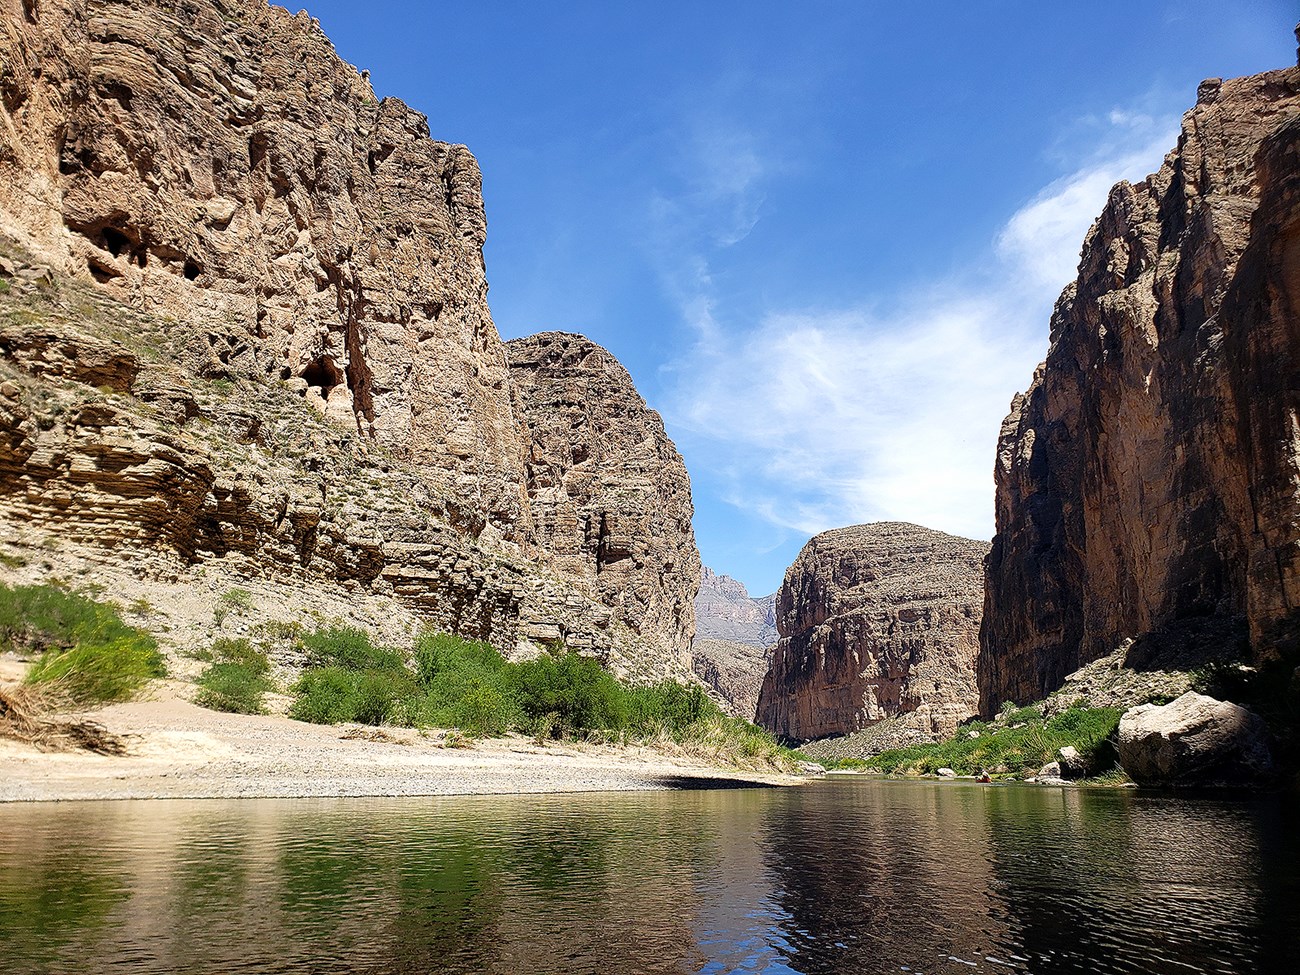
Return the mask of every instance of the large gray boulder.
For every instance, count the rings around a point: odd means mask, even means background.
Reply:
[[[1129,710],[1122,716],[1119,727],[1119,758],[1124,771],[1138,784],[1182,786],[1235,786],[1257,784],[1268,779],[1273,769],[1266,726],[1261,718],[1242,707],[1190,691],[1165,706],[1147,704]]]

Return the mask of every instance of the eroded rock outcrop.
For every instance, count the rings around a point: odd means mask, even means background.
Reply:
[[[885,718],[906,716],[910,723],[933,735],[950,734],[959,722],[975,714],[979,703],[974,673],[982,598],[982,562],[988,545],[905,523],[878,523],[828,531],[812,538],[791,566],[777,595],[777,625],[781,638],[774,648],[772,668],[764,680],[757,710],[757,722],[782,737],[801,740],[848,734]]]
[[[490,524],[507,538],[527,534],[529,516],[522,489],[522,458],[511,409],[504,354],[488,310],[482,251],[486,228],[477,163],[467,149],[430,139],[426,118],[392,97],[379,100],[358,71],[340,60],[314,20],[256,0],[214,0],[198,3],[98,0],[6,0],[0,40],[0,226],[63,273],[94,276],[110,293],[157,313],[202,326],[186,356],[207,376],[258,375],[304,380],[319,408],[415,464],[444,505],[446,520],[473,536]]]
[[[683,461],[666,434],[659,414],[646,406],[624,367],[606,350],[577,334],[549,332],[509,341],[506,348],[519,418],[526,431],[526,487],[538,544],[550,554],[551,565],[564,574],[584,579],[621,622],[648,638],[660,640],[666,652],[679,652],[683,663],[694,632],[693,599],[698,585],[700,562],[691,525],[693,511],[689,479]]]
[[[750,721],[754,720],[762,682],[771,664],[770,650],[748,644],[722,640],[696,639],[691,648],[691,670],[716,693],[720,704],[728,714]]]
[[[764,597],[752,598],[743,584],[727,575],[720,575],[706,566],[702,568],[699,591],[695,598],[696,638],[691,650],[693,671],[714,690],[729,713],[753,721],[761,684],[771,664],[770,648],[777,640],[775,621],[775,593]]]
[[[431,623],[502,644],[560,637],[638,675],[686,674],[698,561],[690,531],[690,484],[673,447],[621,368],[607,368],[596,403],[603,439],[585,445],[598,460],[570,465],[595,491],[578,505],[607,514],[593,555],[554,525],[554,506],[540,496],[536,508],[549,521],[537,528],[529,492],[543,466],[571,464],[578,441],[543,416],[536,385],[516,389],[489,310],[482,250],[486,229],[478,166],[467,149],[430,139],[426,119],[394,98],[377,99],[365,76],[339,59],[313,19],[255,0],[41,0],[0,0],[0,247],[22,266],[0,349],[22,394],[0,418],[0,514],[131,557],[131,546],[162,547],[189,562],[241,552],[259,572],[297,574],[393,591],[421,605]],[[140,326],[113,330],[114,319]]]
[[[1004,702],[1040,700],[1080,665],[1108,654],[1126,638],[1203,621],[1217,630],[1240,620],[1258,659],[1295,652],[1300,623],[1300,441],[1295,422],[1300,405],[1300,134],[1300,68],[1239,79],[1204,81],[1177,144],[1159,171],[1139,184],[1119,183],[1084,243],[1078,277],[1062,294],[1051,321],[1051,348],[1026,394],[1016,396],[1001,433],[996,464],[996,536],[989,559],[979,670],[982,709],[990,715]]]
[[[743,584],[727,575],[721,575],[704,565],[701,574],[699,589],[694,601],[697,640],[710,640],[744,644],[758,648],[770,647],[777,639],[775,620],[775,593],[762,597],[751,597]]]

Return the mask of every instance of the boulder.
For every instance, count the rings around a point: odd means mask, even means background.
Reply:
[[[1072,746],[1065,746],[1060,749],[1058,762],[1052,764],[1058,765],[1058,775],[1065,779],[1079,779],[1084,778],[1088,775],[1089,767],[1086,758],[1082,755]]]
[[[1267,780],[1273,769],[1265,722],[1247,709],[1190,691],[1169,704],[1161,706],[1148,704],[1130,710],[1122,716],[1119,727],[1119,757],[1125,772],[1138,784],[1181,786],[1231,786],[1256,784]]]

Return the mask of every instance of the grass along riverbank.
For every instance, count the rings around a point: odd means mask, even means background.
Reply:
[[[558,648],[525,662],[509,662],[491,646],[440,633],[425,633],[408,650],[377,645],[368,633],[356,628],[329,626],[308,632],[293,626],[269,626],[250,637],[222,638],[188,655],[207,665],[184,696],[208,710],[258,716],[277,708],[296,720],[322,725],[355,724],[439,732],[440,743],[458,745],[515,734],[526,735],[540,745],[546,742],[653,748],[722,766],[759,771],[789,772],[798,769],[799,757],[751,723],[727,717],[700,689],[667,681],[642,687],[617,680],[592,659]],[[152,634],[124,623],[117,606],[54,586],[0,586],[0,649],[35,658],[23,687],[48,689],[41,697],[25,690],[26,711],[93,707],[128,700],[164,672],[163,657]],[[274,666],[272,656],[304,662],[305,667]],[[29,723],[22,739],[33,741]],[[51,746],[66,742],[66,737],[48,741]]]
[[[1074,707],[1047,719],[1038,705],[1018,709],[1006,708],[994,721],[969,723],[960,727],[955,737],[945,741],[889,750],[869,759],[840,759],[822,760],[828,767],[900,775],[933,775],[945,767],[961,775],[977,776],[986,773],[995,778],[1024,778],[1034,776],[1046,765],[1058,760],[1061,748],[1072,747],[1079,753],[1088,777],[1114,781],[1121,776],[1115,738],[1122,709]]]

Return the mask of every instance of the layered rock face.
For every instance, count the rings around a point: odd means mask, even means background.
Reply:
[[[1078,278],[1063,292],[1052,317],[1050,350],[1026,394],[1016,396],[1001,432],[996,465],[996,536],[989,559],[979,669],[982,710],[989,715],[1004,702],[1039,700],[1081,664],[1106,655],[1126,638],[1203,621],[1217,631],[1239,619],[1259,659],[1294,650],[1300,622],[1300,436],[1297,432],[1300,362],[1300,68],[1239,79],[1203,82],[1176,147],[1159,171],[1137,186],[1120,182],[1085,240]]]
[[[430,139],[426,119],[395,99],[377,100],[367,81],[340,59],[312,19],[255,0],[214,0],[204,3],[97,0],[5,0],[0,73],[0,207],[4,230],[67,273],[93,276],[115,295],[156,312],[207,327],[196,353],[210,376],[238,372],[301,378],[310,388],[312,402],[413,463],[445,503],[448,521],[474,535],[490,524],[508,538],[528,531],[520,446],[513,425],[504,353],[488,312],[482,250],[486,232],[478,166],[468,150]]]
[[[694,601],[697,639],[745,644],[757,648],[766,648],[775,643],[777,638],[775,622],[775,593],[762,597],[751,597],[743,584],[727,575],[719,575],[706,566],[702,568],[699,590]]]
[[[691,668],[695,675],[713,690],[723,709],[732,716],[752,722],[755,718],[758,699],[764,677],[772,664],[769,650],[748,644],[731,641],[696,639],[691,648]]]
[[[683,663],[694,632],[693,602],[701,567],[691,525],[693,513],[689,478],[679,453],[666,435],[660,415],[646,406],[624,367],[606,350],[577,334],[550,332],[509,341],[506,348],[518,415],[526,430],[526,488],[538,542],[550,555],[552,565],[562,573],[586,580],[600,599],[634,630],[662,641],[666,648],[680,648]]]
[[[907,716],[908,722],[933,735],[950,734],[957,724],[976,713],[978,702],[975,673],[982,594],[982,564],[988,545],[905,523],[878,523],[829,531],[812,538],[792,564],[777,595],[777,625],[780,636],[758,701],[757,722],[782,737],[801,740],[852,733],[887,717]]]
[[[32,394],[0,418],[7,444],[0,481],[6,515],[113,547],[163,545],[189,561],[236,549],[268,571],[335,575],[365,587],[390,585],[438,611],[431,621],[502,643],[555,637],[628,663],[624,669],[685,672],[698,563],[691,534],[689,482],[656,414],[646,410],[624,370],[607,368],[603,387],[589,389],[604,425],[581,472],[595,491],[577,507],[609,513],[590,552],[554,525],[554,504],[538,493],[539,528],[528,492],[547,463],[582,467],[570,429],[544,419],[543,385],[521,372],[518,390],[488,310],[482,249],[486,228],[477,164],[467,149],[431,140],[425,118],[394,99],[377,100],[365,77],[339,59],[313,19],[255,0],[0,0],[0,239],[47,282],[12,297],[29,303],[14,314],[33,327],[6,331],[2,348],[20,388]],[[115,369],[75,365],[89,355],[131,356],[133,375]],[[398,520],[366,512],[366,483],[401,482],[375,504]],[[102,385],[123,398],[68,414]],[[142,335],[112,333],[108,323],[137,314]],[[214,425],[230,432],[219,444],[207,436]],[[215,382],[234,395],[210,397]]]
[[[705,566],[702,570],[699,591],[695,598],[696,638],[691,649],[691,665],[694,672],[718,694],[725,709],[735,716],[753,721],[762,681],[771,664],[769,649],[776,642],[775,611],[776,594],[755,598],[750,596],[742,583]]]

